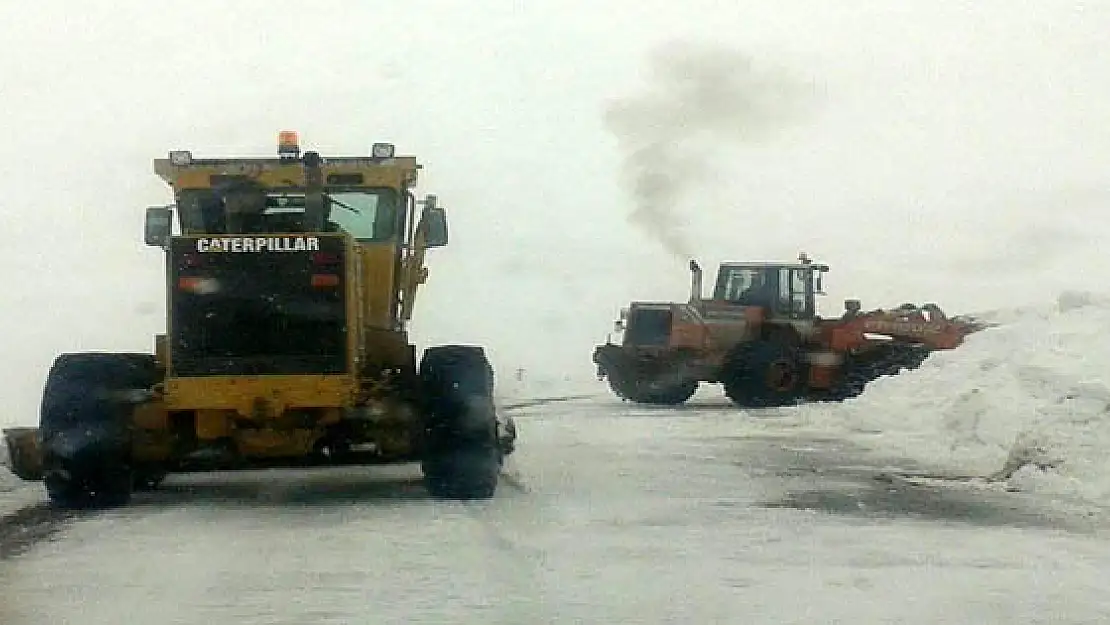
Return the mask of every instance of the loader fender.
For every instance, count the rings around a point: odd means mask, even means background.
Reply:
[[[4,440],[7,450],[9,470],[19,478],[26,481],[41,481],[43,477],[43,467],[38,429],[33,427],[17,427],[3,430]]]
[[[597,345],[593,355],[593,361],[598,367],[598,371],[599,377],[621,377],[628,367],[629,358],[623,347],[611,344]]]

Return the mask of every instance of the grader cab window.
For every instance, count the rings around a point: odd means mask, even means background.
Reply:
[[[239,195],[221,194],[212,190],[181,191],[178,201],[182,232],[186,234],[227,234],[234,230],[252,233],[284,233],[305,232],[305,195],[303,191],[271,191],[249,199]],[[333,190],[325,194],[327,221],[325,231],[344,232],[361,241],[387,241],[395,239],[402,232],[399,195],[394,189],[386,188]]]

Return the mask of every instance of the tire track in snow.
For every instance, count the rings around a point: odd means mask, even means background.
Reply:
[[[36,544],[49,539],[60,532],[67,522],[94,515],[92,511],[68,511],[55,508],[48,503],[39,503],[0,517],[0,561],[23,554]]]

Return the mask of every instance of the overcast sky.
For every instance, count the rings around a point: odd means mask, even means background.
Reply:
[[[141,244],[143,207],[171,201],[149,162],[175,148],[201,155],[273,153],[277,130],[299,130],[304,148],[335,154],[365,154],[374,141],[390,140],[425,163],[422,191],[437,193],[449,211],[453,244],[430,254],[430,280],[419,299],[414,334],[420,345],[456,341],[486,343],[504,375],[519,365],[540,374],[590,375],[590,352],[627,300],[686,298],[686,254],[695,254],[707,268],[722,260],[793,259],[801,249],[832,266],[823,312],[837,314],[845,297],[861,297],[867,307],[934,300],[951,313],[1049,301],[1063,288],[1103,289],[1106,265],[1096,237],[1105,231],[1110,166],[1110,54],[1102,41],[1110,28],[1110,6],[1051,0],[895,3],[887,1],[682,2],[446,1],[304,3],[269,0],[163,2],[45,1],[0,6],[3,196],[5,357],[0,365],[10,397],[3,422],[34,422],[44,372],[58,351],[84,349],[148,350],[163,324],[162,257]]]

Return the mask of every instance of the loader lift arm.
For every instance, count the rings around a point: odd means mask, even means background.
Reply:
[[[932,350],[942,350],[953,349],[961,345],[966,336],[980,329],[976,324],[947,317],[936,304],[927,304],[921,308],[907,304],[895,310],[877,310],[859,315],[854,318],[832,322],[832,344],[835,349],[850,349],[869,342],[867,334],[885,336],[895,341],[922,345]]]

